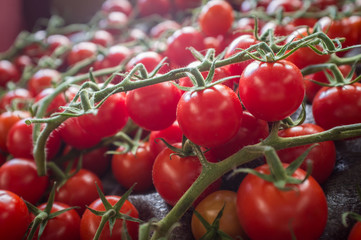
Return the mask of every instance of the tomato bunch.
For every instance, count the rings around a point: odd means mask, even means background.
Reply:
[[[47,28],[24,34],[24,39],[17,40],[11,49],[0,56],[0,235],[10,239],[135,239],[139,237],[157,239],[173,235],[172,226],[180,221],[186,225],[189,236],[198,239],[319,239],[325,232],[329,211],[327,196],[323,188],[333,174],[337,160],[337,141],[357,141],[361,134],[361,91],[359,65],[361,54],[357,52],[361,39],[360,2],[314,1],[307,3],[297,0],[258,1],[194,0],[105,0],[89,24],[69,25],[54,24],[51,18]],[[168,209],[161,219],[153,219],[158,206],[149,204],[147,198],[156,195]],[[146,205],[150,205],[150,214],[142,212]],[[188,210],[192,219],[182,218]]]

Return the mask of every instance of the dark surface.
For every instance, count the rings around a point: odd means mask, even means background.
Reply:
[[[345,240],[354,222],[352,219],[348,219],[349,226],[345,227],[342,223],[342,214],[350,210],[361,214],[361,201],[358,197],[356,187],[357,184],[361,184],[361,139],[352,139],[354,140],[340,141],[336,142],[337,155],[336,166],[331,176],[322,186],[325,192],[328,201],[329,213],[328,222],[324,233],[320,239],[323,240]],[[170,208],[155,191],[143,194],[132,194],[129,199],[138,209],[142,220],[147,221],[151,219],[161,219],[169,212]],[[180,226],[175,229],[171,238],[173,240],[189,240],[193,239],[190,229],[191,212],[189,210],[180,221]],[[110,173],[104,180],[105,192],[112,194],[121,194],[125,191],[115,181]],[[230,179],[225,177],[222,188],[236,191],[243,176],[239,175]],[[311,106],[307,104],[307,118],[306,122],[313,122],[311,110]],[[247,167],[254,167],[264,162],[261,160],[255,160],[247,165]]]

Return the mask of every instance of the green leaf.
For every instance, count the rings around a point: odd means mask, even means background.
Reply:
[[[135,184],[127,190],[122,196],[118,202],[114,205],[113,209],[118,213],[125,202],[128,198],[131,193],[132,192],[135,185]]]
[[[311,150],[315,147],[319,145],[319,144],[315,143],[317,144],[312,144],[311,146],[307,148],[307,150],[302,153],[298,158],[291,163],[289,165],[286,169],[286,174],[289,176],[291,176],[302,164]]]
[[[205,228],[207,232],[211,230],[212,227],[210,223],[208,223],[198,211],[194,210],[193,214],[194,212],[194,214],[199,220]]]
[[[109,210],[113,208],[113,206],[109,203],[104,194],[99,187],[97,182],[95,182],[95,183],[97,190],[99,196],[106,210]]]

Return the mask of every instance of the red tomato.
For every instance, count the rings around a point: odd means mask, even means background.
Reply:
[[[74,45],[71,50],[68,54],[67,59],[69,65],[73,65],[81,61],[91,57],[95,57],[97,53],[97,46],[95,43],[89,42],[81,42]]]
[[[25,203],[19,196],[12,192],[0,189],[0,234],[2,239],[21,240],[24,236],[31,221],[31,218],[27,207]]]
[[[247,235],[254,240],[262,240],[266,239],[271,240],[292,240],[292,232],[298,240],[315,240],[319,238],[323,232],[326,225],[328,212],[326,197],[321,187],[311,176],[301,184],[293,185],[291,190],[286,191],[277,189],[273,183],[264,180],[252,174],[248,174],[241,183],[238,190],[237,201],[237,209],[239,220]],[[303,179],[306,174],[303,170],[298,169],[292,176],[298,179]],[[268,165],[263,165],[255,169],[261,173],[266,174],[270,173]]]
[[[109,47],[114,44],[114,38],[112,34],[111,34],[107,31],[99,29],[100,30],[95,31],[93,36],[91,40],[90,41],[101,46],[105,47]]]
[[[67,103],[66,99],[63,93],[61,93],[55,96],[55,97],[48,106],[45,114],[46,116],[50,116],[53,113],[62,111],[61,106],[65,106]],[[35,102],[39,102],[42,99],[54,93],[55,92],[55,88],[53,88],[49,87],[44,89],[35,96]]]
[[[268,122],[256,118],[251,114],[247,111],[243,111],[239,130],[233,138],[227,142],[221,145],[211,148],[210,152],[220,160],[223,160],[228,157],[232,155],[241,149],[245,146],[258,143],[261,139],[265,139],[269,135],[269,131]]]
[[[55,197],[55,201],[61,202],[66,204],[70,206],[78,206],[77,212],[81,215],[85,210],[87,206],[99,197],[96,186],[96,182],[102,191],[103,188],[101,180],[93,173],[85,169],[80,169],[77,173],[68,179],[67,180],[64,185],[57,189]]]
[[[128,23],[128,19],[127,15],[121,12],[110,12],[103,18],[99,21],[99,28],[107,31],[113,35],[117,38],[121,34],[123,30],[122,30]]]
[[[303,81],[303,77],[300,71],[295,65],[288,61],[284,60],[280,60],[280,61],[269,63],[254,61],[246,67],[239,81],[239,94],[242,102],[247,110],[257,118],[269,121],[276,121],[281,120],[289,116],[296,111],[302,102],[305,94],[305,89]]]
[[[171,144],[181,142],[183,134],[181,130],[177,121],[175,121],[171,126],[162,130],[156,131],[151,131],[149,137],[149,144],[150,150],[155,157],[165,148],[168,148],[165,144],[161,139],[165,140],[167,143]]]
[[[48,55],[49,55],[53,54],[56,49],[60,46],[65,47],[69,47],[71,46],[71,42],[68,37],[67,37],[63,35],[57,34],[53,34],[55,35],[49,35],[51,36],[47,37],[46,42],[48,45]]]
[[[18,195],[27,201],[33,204],[37,203],[44,194],[48,186],[49,182],[48,176],[44,176],[40,177],[37,173],[36,163],[30,159],[13,158],[5,163],[0,167],[0,189],[8,190]]]
[[[361,222],[356,222],[352,228],[348,236],[348,239],[346,240],[357,240],[361,239]]]
[[[166,15],[169,11],[171,6],[169,0],[138,0],[137,2],[137,6],[139,13],[140,16],[143,17],[155,14],[162,15]]]
[[[231,5],[228,2],[220,0],[215,0],[207,2],[204,6],[203,4],[199,17],[198,21],[202,32],[209,36],[223,35],[231,29],[234,20],[233,9]]]
[[[312,175],[320,184],[326,181],[331,174],[334,168],[336,159],[336,151],[335,144],[331,141],[324,142],[320,142],[318,146],[314,147],[309,153],[301,166],[303,170],[307,170],[307,161],[311,161],[312,165]],[[324,130],[319,126],[310,123],[306,123],[299,126],[292,127],[279,132],[279,136],[284,137],[289,137],[300,136],[323,132]],[[309,148],[312,145],[305,145],[296,147],[279,150],[278,154],[282,162],[286,163],[290,163],[292,162]]]
[[[80,217],[78,213],[73,209],[61,214],[49,220],[39,240],[65,240],[63,239],[72,240],[79,240],[80,226]],[[52,213],[57,212],[70,207],[69,205],[62,203],[58,202],[54,202],[54,203],[50,212]],[[40,210],[44,210],[46,206],[45,202],[38,207]],[[38,239],[38,229],[33,239],[34,240]]]
[[[159,153],[155,160],[152,173],[153,183],[157,191],[164,200],[170,205],[174,206],[181,197],[184,194],[197,178],[200,175],[202,166],[199,160],[196,156],[181,157],[168,148]],[[195,205],[206,196],[220,187],[220,180],[215,182],[206,189],[198,198],[195,202]],[[211,162],[215,162],[214,156],[206,153],[207,160]],[[178,143],[172,145],[179,148],[182,144]]]
[[[156,84],[136,89],[127,92],[126,99],[126,106],[128,110],[129,115],[132,120],[141,127],[151,131],[164,129],[168,127],[175,121],[176,117],[176,110],[178,102],[181,96],[181,91],[170,82],[163,82]]]
[[[238,237],[244,237],[243,231],[238,219],[237,210],[237,193],[232,191],[224,190],[220,190],[212,193],[207,196],[196,206],[195,210],[211,225],[223,207],[224,207],[223,213],[220,219],[219,224],[219,230],[225,233],[235,240]],[[191,223],[191,228],[193,235],[195,239],[200,239],[206,233],[206,229],[195,214],[193,213]]]
[[[1,96],[0,101],[0,111],[7,111],[8,109],[12,109],[21,110],[26,108],[26,103],[30,103],[28,102],[32,100],[32,97],[30,93],[27,89],[21,88],[16,88],[16,89],[5,92],[4,95]]]
[[[247,35],[242,35],[233,40],[228,47],[225,54],[225,58],[228,58],[240,52],[242,48],[243,49],[246,49],[255,44],[259,42],[251,35],[245,34]],[[232,75],[241,75],[246,66],[252,62],[254,60],[247,60],[241,62],[235,63],[228,65],[228,68]]]
[[[201,5],[202,1],[200,0],[174,0],[175,9],[178,10],[183,10],[193,8],[199,7]]]
[[[162,36],[162,34],[168,31],[174,31],[181,28],[181,25],[175,21],[171,20],[165,20],[160,22],[151,28],[150,32],[150,36],[153,38],[158,38]]]
[[[6,145],[9,152],[13,157],[20,158],[24,158],[33,159],[33,140],[32,142],[33,125],[27,125],[25,122],[26,119],[22,119],[15,123],[9,130]],[[56,132],[52,132],[49,137],[46,144],[46,151],[48,160],[53,158],[59,151],[61,146],[61,142],[60,135]]]
[[[318,125],[325,129],[329,129],[337,126],[357,123],[361,123],[361,108],[360,104],[361,98],[361,83],[355,83],[351,85],[347,85],[340,87],[322,87],[316,95],[313,101],[312,108],[313,115],[316,123]]]
[[[20,120],[31,116],[28,112],[20,111],[16,111],[10,112],[12,111],[7,111],[0,114],[0,150],[4,152],[8,152],[8,150],[6,146],[6,144],[8,133],[10,129],[14,124]]]
[[[191,91],[184,93],[179,101],[177,108],[177,120],[182,131],[185,136],[194,143],[204,147],[214,147],[223,144],[231,139],[236,134],[239,129],[242,115],[242,107],[236,93],[231,89],[222,84],[218,84],[200,91]]]
[[[40,69],[29,79],[28,84],[28,89],[33,97],[34,97],[40,93],[43,89],[51,87],[52,85],[60,82],[61,78],[61,74],[57,70],[51,69]]]
[[[273,14],[281,8],[282,8],[284,12],[291,12],[299,10],[301,7],[302,9],[303,2],[300,0],[273,0],[272,2],[271,0],[266,9],[266,13],[269,14]]]
[[[166,54],[170,61],[172,65],[179,66],[185,66],[196,59],[194,57],[191,53],[188,48],[192,47],[199,51],[203,50],[205,49],[204,40],[204,36],[196,29],[192,27],[188,26],[189,27],[184,27],[175,31],[167,40],[167,47]]]
[[[133,190],[137,192],[144,192],[149,190],[153,188],[152,177],[152,170],[155,157],[151,151],[148,142],[139,145],[135,154],[129,151],[123,154],[114,154],[112,158],[112,171],[113,175],[118,182],[118,183],[128,189],[135,184]],[[120,152],[124,151],[124,147],[120,147],[116,150]]]
[[[81,219],[80,228],[80,234],[82,240],[92,240],[101,221],[101,216],[94,215],[88,208],[84,213]],[[117,240],[122,239],[123,224],[123,220],[117,218],[111,235],[110,236],[109,223],[106,223],[101,234],[99,238],[101,240]],[[123,213],[135,218],[138,218],[139,214],[137,210],[133,204],[127,200],[126,200],[121,208],[119,212]],[[135,222],[126,221],[127,230],[133,240],[138,239],[138,232],[139,224]],[[104,211],[105,207],[99,198],[89,205],[89,208],[93,209],[97,211]],[[111,205],[113,206],[119,201],[120,197],[118,196],[106,196],[106,198]]]
[[[128,16],[132,13],[133,9],[132,5],[131,4],[128,0],[108,0],[104,1],[101,7],[101,10],[108,13],[113,12],[121,12],[127,15]]]
[[[79,125],[89,134],[93,135],[100,138],[111,136],[121,130],[126,124],[128,120],[128,114],[125,102],[125,94],[121,92],[120,93],[116,93],[108,97],[102,105],[98,109],[97,114],[89,114],[83,115],[78,118]]]
[[[6,87],[7,83],[10,82],[18,82],[20,78],[20,73],[17,69],[14,64],[7,60],[0,60],[0,86],[2,87]]]
[[[126,66],[126,71],[129,72],[136,65],[140,63],[142,63],[146,69],[149,73],[153,71],[157,65],[161,62],[163,58],[159,53],[152,51],[147,51],[139,53],[132,58],[129,61]],[[164,65],[159,69],[159,73],[166,73],[169,69],[168,65]]]

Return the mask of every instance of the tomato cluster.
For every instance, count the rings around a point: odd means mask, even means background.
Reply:
[[[167,236],[171,227],[188,209],[193,216],[186,224],[195,239],[254,239],[319,239],[325,231],[329,208],[322,186],[332,174],[336,163],[336,146],[334,140],[353,139],[361,136],[361,88],[357,67],[361,57],[357,50],[361,41],[361,2],[315,1],[304,3],[299,0],[256,1],[196,0],[106,0],[90,24],[54,26],[28,34],[0,57],[0,235],[7,239],[102,239],[136,239],[147,234],[154,239]],[[154,193],[161,197],[171,210],[163,220],[145,218],[141,211],[143,204],[132,203],[128,196],[143,196]],[[263,163],[249,168],[242,164],[258,159]],[[238,179],[236,187],[227,186],[230,175]],[[311,114],[305,123],[303,114]]]

